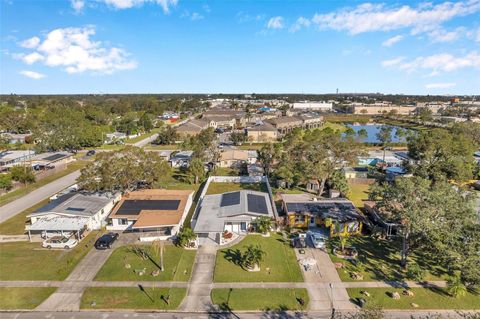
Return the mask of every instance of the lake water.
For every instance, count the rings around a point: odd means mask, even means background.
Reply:
[[[382,127],[386,125],[375,124],[371,124],[373,125],[347,125],[347,126],[352,128],[357,134],[359,130],[364,129],[366,130],[368,135],[367,138],[362,138],[361,140],[362,142],[371,143],[379,143],[379,140],[377,138],[377,133],[380,132],[381,128]],[[391,134],[392,138],[392,142],[396,143],[401,142],[406,142],[406,136],[400,138],[396,136],[396,132],[399,127],[393,126],[389,126],[392,127],[392,132]],[[403,129],[403,130],[412,132],[410,131],[412,130],[405,129]]]

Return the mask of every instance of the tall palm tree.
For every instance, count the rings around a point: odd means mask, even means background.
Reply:
[[[257,266],[260,267],[260,262],[263,261],[265,253],[261,248],[261,246],[257,245],[249,245],[243,256],[243,262],[246,268],[250,269],[254,269],[256,265]]]

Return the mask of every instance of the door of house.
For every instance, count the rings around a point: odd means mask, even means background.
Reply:
[[[310,217],[310,226],[315,226],[316,225],[315,221],[315,217],[311,216],[313,217]]]
[[[246,222],[241,222],[240,227],[241,227],[241,231],[244,232],[246,232],[247,229]]]

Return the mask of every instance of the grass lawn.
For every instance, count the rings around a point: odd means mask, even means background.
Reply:
[[[171,245],[165,245],[164,258],[164,271],[155,277],[151,275],[152,271],[159,269],[160,258],[155,257],[150,245],[138,245],[146,249],[152,259],[144,260],[131,251],[132,246],[124,246],[116,249],[96,275],[95,280],[100,281],[187,281],[191,278],[192,267],[194,263],[196,252],[195,250],[187,250]],[[135,273],[134,269],[146,269],[145,275],[141,276]],[[125,268],[126,263],[131,265],[130,269]]]
[[[12,217],[4,222],[0,223],[0,234],[5,235],[17,235],[24,234],[25,232],[26,220],[26,216],[34,212],[38,209],[47,204],[49,201],[47,198],[39,203]]]
[[[239,173],[237,169],[230,168],[226,167],[217,167],[212,174],[212,175],[217,176],[239,176]]]
[[[84,167],[88,162],[86,161],[77,161],[79,160],[69,163],[66,169],[62,171],[47,177],[39,181],[34,183],[10,192],[1,196],[0,197],[0,205],[4,205],[25,195],[31,192],[36,189],[41,187],[58,179],[71,173]]]
[[[125,145],[117,144],[103,144],[103,145],[95,149],[104,150],[119,150],[125,147]]]
[[[338,123],[328,122],[327,120],[320,128],[320,130],[322,130],[326,128],[330,128],[335,131],[340,130],[338,131],[343,132],[346,130],[346,126]]]
[[[220,194],[225,192],[229,192],[241,190],[251,190],[264,192],[268,192],[267,188],[265,183],[228,183],[210,182],[206,195],[216,194]]]
[[[155,310],[173,310],[178,307],[186,295],[186,288],[144,288],[144,292],[140,288],[132,287],[91,287],[86,289],[82,297],[80,308],[83,309],[131,309],[140,310],[144,309]],[[161,296],[170,296],[168,305]]]
[[[0,309],[3,310],[31,309],[33,309],[36,307],[52,294],[56,289],[55,287],[0,287],[0,295],[3,298],[0,298]]]
[[[28,242],[24,242],[4,243],[0,244],[0,280],[61,280],[65,279],[78,263],[88,252],[92,248],[99,232],[91,232],[88,236],[81,241],[76,247],[70,250],[50,250],[41,248],[41,243],[37,242],[32,243]]]
[[[359,254],[357,258],[359,262],[359,267],[354,265],[350,262],[333,255],[331,249],[329,249],[330,256],[333,262],[342,262],[346,265],[345,269],[337,269],[337,270],[342,281],[356,281],[350,277],[351,270],[363,274],[363,281],[399,281],[408,280],[405,273],[399,265],[401,243],[383,240],[378,240],[368,236],[349,237],[347,245],[356,247]],[[435,265],[432,257],[424,256],[412,252],[410,260],[415,262],[426,271],[425,280],[444,280],[448,279],[448,275],[444,269]]]
[[[157,133],[161,131],[161,128],[155,128],[150,131],[150,132],[142,134],[134,138],[128,139],[126,140],[126,144],[133,144],[138,142],[142,140],[152,136]]]
[[[308,294],[306,289],[293,289],[283,288],[265,289],[257,288],[231,289],[225,288],[227,289],[213,289],[211,293],[212,303],[219,305],[222,310],[230,310],[234,311],[239,310],[296,310],[302,310],[307,308],[309,300]],[[305,302],[302,307],[297,298],[301,298]]]
[[[349,191],[347,197],[349,199],[353,202],[356,207],[361,208],[364,206],[363,201],[368,199],[368,192],[370,185],[366,184],[349,184]]]
[[[403,289],[387,288],[350,288],[346,290],[351,298],[362,298],[366,300],[368,305],[369,301],[373,301],[385,309],[413,309],[410,303],[414,303],[419,306],[418,309],[456,309],[467,310],[480,309],[480,295],[471,291],[464,297],[455,298],[448,295],[444,289],[440,288],[411,288],[415,295],[411,297],[402,295]],[[396,300],[390,297],[388,293],[397,291],[400,295],[400,299]],[[359,292],[362,291],[367,291],[371,296],[367,297]]]
[[[249,235],[239,243],[229,248],[224,249],[217,251],[216,263],[214,277],[214,282],[303,282],[303,277],[296,259],[294,250],[290,247],[289,242],[280,235],[272,233],[270,237],[263,237],[259,235]],[[257,272],[250,272],[243,268],[239,263],[240,256],[248,245],[252,245],[261,245],[262,250],[266,253],[260,266],[261,270]]]

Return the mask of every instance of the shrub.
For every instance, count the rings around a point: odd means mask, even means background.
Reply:
[[[407,278],[414,280],[419,282],[424,280],[425,274],[425,270],[424,270],[417,264],[413,264],[409,266],[407,272]]]

